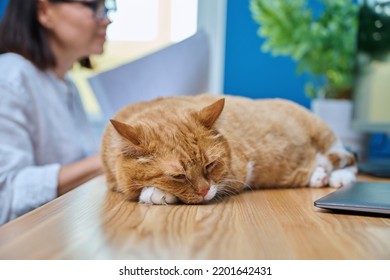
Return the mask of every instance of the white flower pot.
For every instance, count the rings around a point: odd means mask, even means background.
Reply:
[[[323,99],[313,99],[311,103],[311,110],[331,127],[335,133],[343,143],[346,148],[356,154],[360,160],[366,157],[368,145],[368,136],[364,133],[354,131],[351,126],[353,115],[353,102],[349,100]]]

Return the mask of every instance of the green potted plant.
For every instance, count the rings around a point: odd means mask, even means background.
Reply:
[[[250,0],[250,9],[254,20],[260,24],[258,34],[266,39],[261,50],[276,56],[290,56],[297,64],[298,73],[306,72],[313,78],[305,86],[306,94],[312,98],[322,97],[327,98],[351,98],[355,64],[358,9],[358,4],[351,0],[316,0],[322,5],[322,9],[316,13],[309,5],[310,0],[296,0],[292,1],[282,0]]]
[[[345,144],[352,150],[361,155],[364,153],[366,136],[351,130],[351,123],[353,107],[351,98],[356,70],[355,64],[357,56],[357,38],[359,11],[359,4],[354,0],[250,0],[250,8],[253,18],[259,25],[258,36],[265,38],[262,48],[263,52],[270,53],[275,56],[290,56],[297,64],[297,73],[307,73],[311,79],[305,84],[305,92],[312,100],[312,110],[329,124]],[[317,4],[318,9],[312,10],[313,4]]]

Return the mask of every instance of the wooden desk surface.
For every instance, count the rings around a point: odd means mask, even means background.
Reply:
[[[390,218],[329,213],[313,206],[313,201],[334,190],[330,188],[314,189],[281,189],[250,191],[209,205],[196,205],[153,206],[124,201],[120,194],[107,191],[103,177],[98,177],[73,191],[11,222],[0,227],[0,259],[390,259]]]

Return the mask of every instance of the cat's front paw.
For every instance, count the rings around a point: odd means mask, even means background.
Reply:
[[[329,184],[331,187],[338,188],[348,185],[352,183],[356,180],[356,173],[354,168],[342,168],[344,169],[339,169],[332,172],[329,180]]]
[[[159,189],[155,187],[144,187],[141,192],[139,199],[139,202],[147,204],[163,204],[163,205],[176,203],[178,200],[176,197],[169,193],[164,192]]]
[[[310,187],[323,187],[327,185],[328,183],[328,175],[324,167],[320,166],[317,166],[314,170],[311,176],[309,184]]]

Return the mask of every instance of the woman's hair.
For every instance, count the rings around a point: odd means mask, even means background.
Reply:
[[[10,0],[2,20],[0,23],[0,54],[10,52],[19,54],[29,60],[38,68],[42,70],[46,70],[54,68],[57,62],[48,41],[45,28],[38,22],[38,0]],[[85,67],[91,68],[91,64],[89,58],[87,57],[80,60],[80,64]]]

